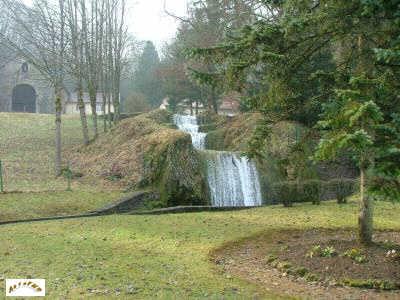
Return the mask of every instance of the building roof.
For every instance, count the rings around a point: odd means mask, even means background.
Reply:
[[[223,100],[219,108],[220,110],[224,110],[239,111],[239,107],[240,105],[239,101],[238,101],[234,99],[223,99]]]

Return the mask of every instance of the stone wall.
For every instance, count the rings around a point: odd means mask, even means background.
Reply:
[[[7,112],[12,112],[12,101],[13,89],[20,84],[26,84],[32,86],[36,94],[36,113],[52,113],[54,110],[53,91],[47,80],[31,65],[27,64],[23,67],[24,61],[19,59],[10,62],[0,69],[1,74],[0,79],[0,111]]]

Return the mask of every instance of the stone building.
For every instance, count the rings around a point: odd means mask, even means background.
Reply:
[[[14,59],[3,65],[0,69],[0,112],[19,112],[42,113],[52,113],[54,110],[53,91],[48,81],[32,66],[23,60],[19,59]]]

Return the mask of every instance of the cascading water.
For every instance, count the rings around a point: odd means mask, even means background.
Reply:
[[[212,204],[215,206],[258,206],[262,204],[259,180],[257,171],[254,163],[246,158],[236,153],[223,151],[211,151],[207,154],[208,160],[208,182],[211,193]]]
[[[262,204],[262,200],[260,186],[257,169],[253,161],[247,159],[234,152],[205,150],[205,141],[206,133],[199,132],[199,127],[196,116],[182,115],[174,115],[174,121],[179,129],[190,134],[192,138],[193,145],[196,149],[203,150],[204,154],[207,159],[207,177],[213,206],[258,206]]]
[[[196,116],[175,114],[174,117],[173,115],[175,125],[181,130],[190,134],[192,139],[192,143],[195,148],[201,150],[205,149],[205,139],[206,133],[200,132],[199,131],[199,127]]]

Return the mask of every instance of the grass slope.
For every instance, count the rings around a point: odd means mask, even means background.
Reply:
[[[20,113],[0,113],[0,159],[3,163],[5,187],[6,191],[32,191],[55,190],[65,190],[66,186],[66,181],[62,178],[55,178],[54,173],[54,164],[55,124],[53,115],[47,115]],[[62,127],[62,140],[64,149],[82,142],[79,117],[73,116],[63,116]]]
[[[340,206],[332,202],[325,202],[318,206],[307,204],[297,205],[289,209],[278,206],[231,212],[215,212],[152,216],[114,215],[105,217],[0,226],[0,234],[2,238],[0,245],[0,278],[46,278],[48,296],[52,299],[85,299],[89,296],[106,299],[153,299],[157,298],[172,299],[204,298],[211,299],[248,299],[254,297],[269,299],[277,298],[261,287],[236,279],[225,273],[211,262],[209,255],[212,251],[228,242],[264,232],[280,229],[333,228],[355,228],[357,221],[357,203],[353,200],[349,204]],[[378,202],[375,211],[377,228],[400,230],[400,205],[388,203]],[[0,294],[4,292],[0,285]]]

